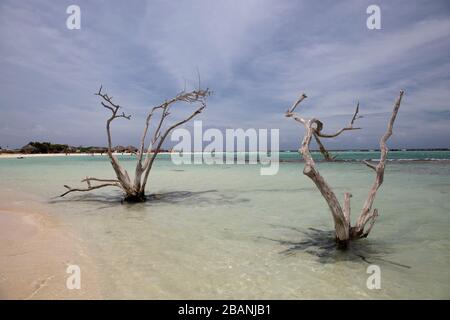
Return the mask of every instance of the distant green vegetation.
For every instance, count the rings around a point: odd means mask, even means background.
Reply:
[[[2,150],[2,152],[7,153],[43,154],[52,153],[106,153],[108,149],[104,147],[86,146],[80,146],[76,147],[65,144],[55,144],[48,142],[36,142],[30,142],[26,145],[19,149],[9,150]],[[111,150],[122,153],[127,152],[136,152],[138,149],[131,145],[127,147],[117,146]]]
[[[49,142],[29,142],[27,145],[21,148],[21,151],[25,153],[59,153],[66,152],[69,148],[69,146],[65,144],[53,144]]]

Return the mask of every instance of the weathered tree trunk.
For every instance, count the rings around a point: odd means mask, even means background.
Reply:
[[[313,181],[323,196],[329,207],[333,218],[337,243],[339,247],[346,248],[350,240],[355,239],[364,238],[368,236],[375,222],[378,215],[378,210],[372,208],[376,193],[383,181],[388,151],[386,143],[392,134],[394,124],[404,92],[401,91],[394,106],[392,114],[388,124],[387,130],[380,141],[380,148],[381,156],[377,166],[366,161],[365,164],[376,172],[375,182],[374,182],[355,225],[351,227],[350,210],[350,203],[351,193],[344,193],[344,204],[343,208],[332,189],[318,171],[309,149],[312,137],[313,135],[321,146],[319,137],[326,138],[336,137],[345,130],[352,130],[360,128],[353,128],[353,123],[358,117],[359,107],[358,103],[355,113],[349,125],[336,133],[329,135],[321,133],[323,127],[323,123],[316,119],[305,119],[294,113],[295,108],[307,97],[303,93],[300,97],[286,113],[286,117],[291,117],[305,126],[306,132],[299,151],[304,159],[305,164],[303,173]]]
[[[122,167],[119,161],[113,152],[111,133],[111,124],[114,119],[121,118],[130,119],[130,116],[123,113],[118,113],[120,106],[112,102],[112,98],[105,93],[102,93],[102,86],[96,95],[102,98],[101,105],[111,111],[111,117],[107,119],[106,127],[108,142],[107,154],[109,158],[117,179],[100,179],[91,177],[87,177],[81,181],[87,183],[87,188],[75,188],[65,185],[68,190],[60,196],[62,197],[71,192],[83,192],[111,186],[121,188],[125,194],[124,201],[131,202],[142,202],[146,200],[145,190],[147,181],[155,159],[161,148],[163,143],[170,132],[177,127],[187,122],[202,112],[206,105],[206,98],[211,94],[208,89],[204,90],[200,89],[189,92],[182,92],[175,97],[166,101],[160,105],[152,108],[147,116],[137,155],[137,161],[135,171],[134,180],[131,180],[129,175],[126,169]],[[195,111],[186,118],[163,129],[164,122],[170,114],[169,110],[176,102],[182,102],[190,104],[196,103],[200,104]],[[148,134],[151,120],[156,113],[160,111],[160,116],[147,149],[145,140]],[[103,182],[100,184],[93,185],[92,182]]]

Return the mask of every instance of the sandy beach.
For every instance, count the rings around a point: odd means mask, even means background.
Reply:
[[[5,159],[26,158],[30,158],[53,157],[73,157],[71,156],[84,157],[88,156],[92,157],[94,156],[107,157],[107,153],[67,153],[69,154],[61,153],[37,153],[33,154],[17,153],[0,153],[0,159]],[[114,155],[121,156],[131,156],[135,154],[131,153],[123,152],[125,153],[114,153]],[[170,152],[160,152],[157,154],[170,154]]]
[[[96,284],[96,271],[86,250],[79,239],[69,231],[67,227],[48,214],[48,209],[35,197],[31,195],[18,193],[11,189],[1,189],[0,194],[0,299],[78,299],[83,298],[92,299],[101,298]],[[81,269],[81,288],[69,290],[66,286],[67,279],[71,274],[66,273],[67,267],[74,264],[79,265]]]
[[[46,157],[56,157],[77,156],[107,156],[106,152],[102,154],[100,153],[67,153],[69,154],[61,153],[51,153],[41,154],[43,153],[35,154],[29,154],[19,153],[15,154],[5,153],[0,153],[0,159],[3,158],[7,159],[8,158],[25,158]],[[131,153],[119,153],[116,155],[131,155]]]

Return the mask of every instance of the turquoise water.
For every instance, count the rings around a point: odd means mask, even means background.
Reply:
[[[150,202],[135,205],[120,204],[120,190],[104,189],[88,194],[69,195],[61,199],[56,196],[64,191],[63,184],[80,185],[79,180],[88,175],[103,178],[114,177],[106,157],[71,157],[0,159],[0,188],[13,188],[36,195],[47,205],[51,213],[77,234],[96,262],[101,292],[105,298],[197,298],[201,299],[256,298],[291,299],[332,298],[395,298],[399,299],[422,298],[450,298],[450,201],[450,163],[446,161],[416,162],[390,162],[386,169],[385,181],[377,196],[375,207],[379,209],[380,216],[369,238],[354,242],[347,252],[335,251],[332,240],[332,220],[326,204],[311,181],[302,174],[302,163],[281,161],[278,175],[261,177],[258,165],[173,165],[166,155],[161,155],[148,181],[148,192],[156,194]],[[352,192],[352,213],[354,220],[374,179],[373,172],[359,162],[318,163],[319,169],[341,199],[344,192]],[[449,158],[449,152],[405,153],[390,152],[390,157],[398,159]],[[366,269],[372,263],[381,268],[381,290],[368,290]],[[353,158],[376,159],[377,153],[354,154],[338,153],[340,159]],[[133,157],[122,157],[124,165],[133,173]],[[281,153],[282,160],[298,157],[297,153]]]
[[[450,159],[450,151],[390,151],[388,154],[388,159],[393,160],[439,160]],[[335,152],[331,151],[330,153],[334,156],[336,156],[336,160],[366,160],[379,159],[380,153],[377,151],[341,151]],[[287,160],[294,159],[298,158],[298,152],[280,152],[280,159]],[[320,153],[316,152],[312,152],[315,159],[321,159],[323,158]]]

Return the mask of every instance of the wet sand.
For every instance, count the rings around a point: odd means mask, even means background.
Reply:
[[[95,299],[101,297],[96,283],[96,270],[86,249],[78,238],[70,232],[68,227],[62,224],[48,213],[48,209],[37,198],[8,189],[1,189],[0,194],[0,299]],[[81,288],[69,290],[66,285],[66,281],[72,274],[66,273],[68,265],[78,265],[81,270]]]

